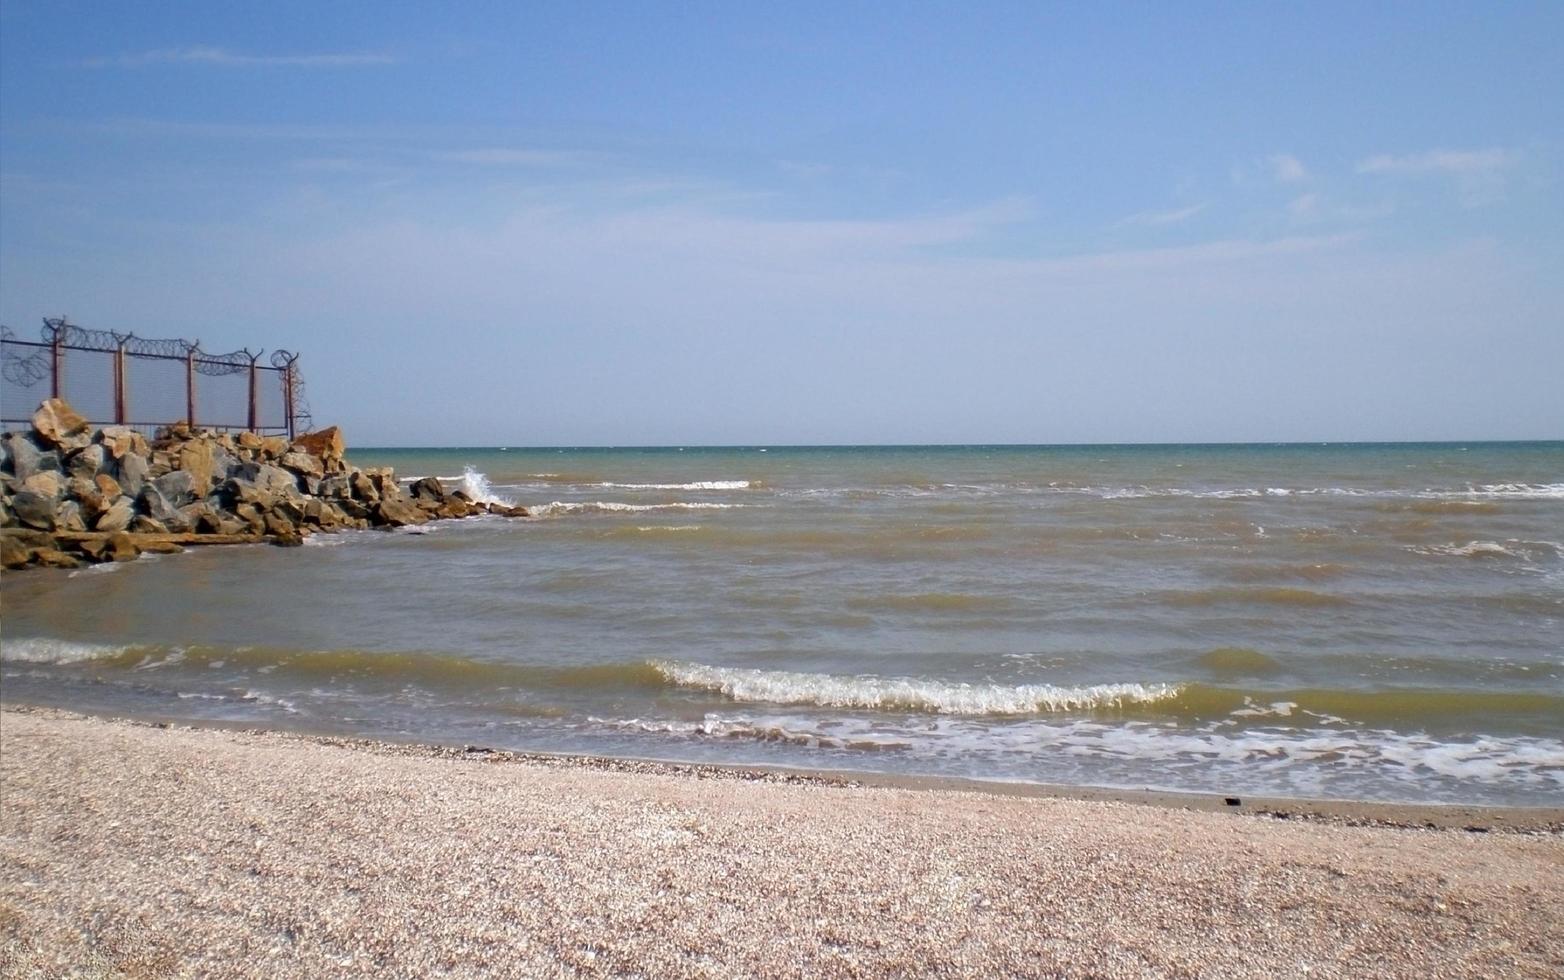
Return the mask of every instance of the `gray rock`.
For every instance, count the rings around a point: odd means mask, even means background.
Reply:
[[[130,530],[137,533],[164,534],[169,533],[169,528],[159,520],[143,515],[138,515],[132,522]]]
[[[59,530],[78,532],[87,531],[87,526],[81,505],[75,500],[66,500],[59,504],[56,513],[56,525]]]
[[[323,475],[324,469],[322,462],[318,457],[300,452],[291,452],[283,455],[279,461],[281,466],[300,474],[318,477]]]
[[[299,483],[296,475],[282,468],[269,464],[252,462],[239,464],[231,471],[234,478],[248,481],[260,488],[275,493],[299,490]]]
[[[95,530],[110,532],[126,530],[135,516],[133,502],[130,497],[122,496],[112,502],[98,519],[95,524]]]
[[[47,451],[39,447],[30,433],[18,432],[9,432],[0,437],[0,441],[5,444],[8,461],[7,470],[20,480],[24,480],[44,469],[59,469],[58,456],[52,451]]]
[[[437,478],[431,476],[420,479],[409,487],[408,491],[415,500],[430,500],[436,502],[443,502],[446,496],[445,490]]]
[[[174,508],[181,507],[194,501],[198,495],[197,479],[189,471],[175,470],[156,478],[152,482],[162,497]],[[204,496],[206,488],[201,486],[199,494]]]
[[[165,524],[172,518],[177,517],[177,510],[161,492],[155,481],[144,484],[136,497],[137,509],[146,516]]]
[[[66,459],[66,471],[73,477],[91,480],[104,469],[106,453],[102,445],[90,445],[73,453]]]
[[[53,497],[25,490],[18,493],[12,498],[11,505],[19,522],[24,525],[47,531],[55,529],[58,501]]]
[[[119,461],[117,480],[126,493],[133,495],[138,494],[149,475],[149,463],[146,457],[136,454],[128,454]]]

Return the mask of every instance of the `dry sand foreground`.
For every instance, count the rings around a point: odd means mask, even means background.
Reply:
[[[1564,975],[1564,837],[1335,826],[1115,803],[828,785],[823,781],[681,775],[653,765],[638,773],[559,763],[496,762],[388,748],[351,748],[294,736],[147,727],[43,711],[3,711],[0,724],[0,975],[79,973],[278,976],[479,974],[873,975],[877,974],[1543,976]]]

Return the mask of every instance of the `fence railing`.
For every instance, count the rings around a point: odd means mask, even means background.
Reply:
[[[92,423],[124,425],[145,430],[180,422],[212,428],[285,433],[291,438],[311,425],[296,353],[274,350],[266,364],[259,362],[263,351],[242,350],[214,355],[201,350],[198,341],[140,338],[133,334],[81,328],[62,318],[45,318],[39,341],[20,340],[10,329],[0,325],[0,423],[8,428],[29,422],[34,409],[45,397],[63,398]]]

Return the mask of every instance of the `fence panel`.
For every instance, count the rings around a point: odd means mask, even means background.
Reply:
[[[7,428],[24,427],[41,400],[59,394],[94,425],[125,424],[146,430],[182,421],[205,427],[293,433],[307,429],[310,420],[296,363],[297,355],[281,350],[273,352],[268,362],[261,362],[261,352],[238,351],[212,355],[200,350],[199,343],[176,339],[156,340],[107,331],[85,329],[61,319],[45,319],[40,341],[23,340],[0,326],[0,424]]]

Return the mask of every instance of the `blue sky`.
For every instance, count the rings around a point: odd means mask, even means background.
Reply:
[[[80,5],[9,0],[0,9],[0,320],[27,335],[45,314],[148,336],[197,336],[208,351],[259,346],[300,350],[316,419],[341,423],[357,445],[1210,441],[1564,437],[1564,4],[460,4]]]

